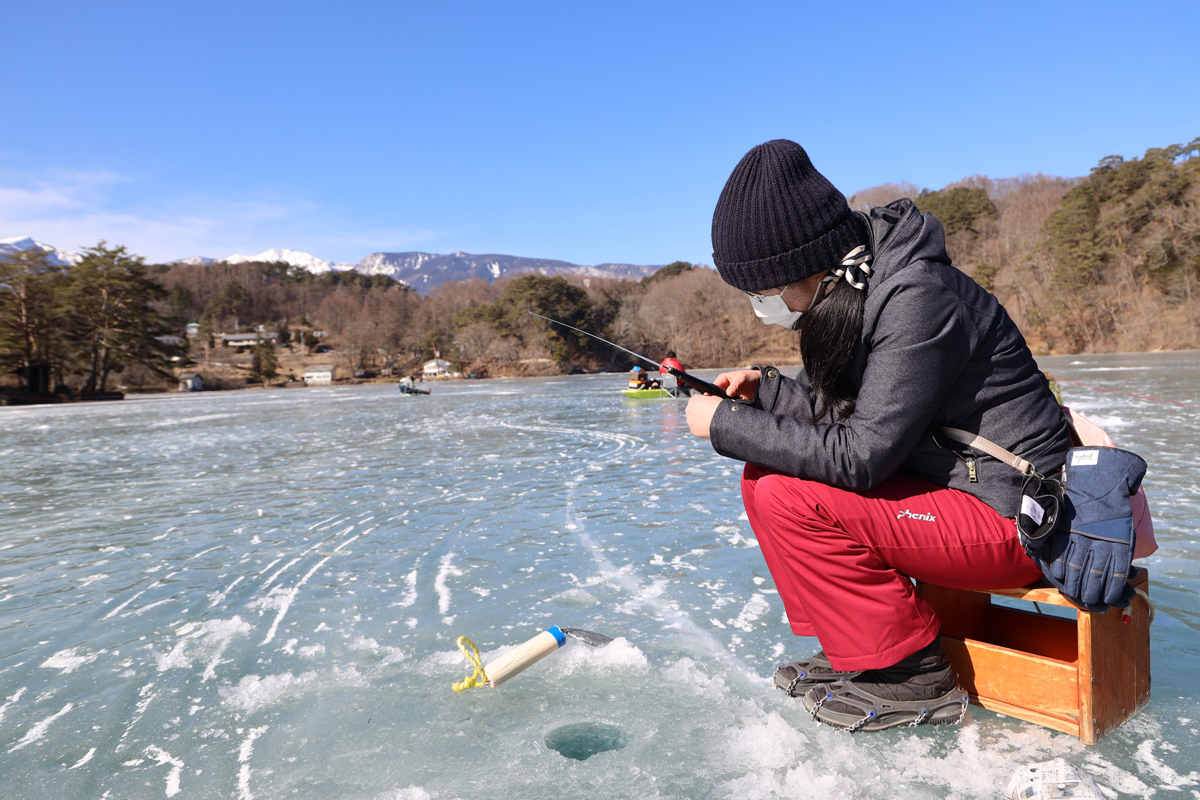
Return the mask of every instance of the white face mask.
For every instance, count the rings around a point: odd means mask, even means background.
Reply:
[[[793,330],[803,315],[812,309],[823,289],[837,281],[837,276],[832,273],[820,281],[807,310],[803,311],[792,311],[787,305],[783,298],[786,288],[778,294],[772,295],[760,295],[748,292],[754,312],[766,325],[777,325]]]
[[[793,311],[787,307],[781,293],[769,296],[757,295],[748,295],[755,314],[766,325],[777,325],[790,329],[802,318],[803,312]]]

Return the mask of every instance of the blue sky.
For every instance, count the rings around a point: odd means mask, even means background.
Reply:
[[[935,188],[975,172],[1001,178],[1027,172],[1081,176],[1107,154],[1131,155],[1200,136],[1200,98],[1195,79],[1200,3],[707,3],[703,2],[493,3],[22,2],[5,0],[0,76],[7,113],[0,129],[0,237],[24,235],[70,250],[107,238],[153,260],[291,248],[350,263],[373,251],[504,253],[590,263],[711,262],[709,231],[713,206],[726,177],[747,149],[768,138],[787,137],[803,143],[816,165],[846,194],[892,180]]]

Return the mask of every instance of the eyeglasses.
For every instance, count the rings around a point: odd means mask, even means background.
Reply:
[[[754,300],[762,300],[766,298],[780,295],[787,289],[788,285],[786,285],[781,287],[773,288],[761,293],[746,291],[744,293]]]

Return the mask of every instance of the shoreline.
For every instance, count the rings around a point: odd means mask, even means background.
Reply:
[[[115,391],[84,397],[53,395],[33,399],[29,396],[0,391],[0,409],[32,406],[69,405],[163,396],[214,394],[267,390],[362,386],[367,385],[398,385],[399,379],[390,377],[382,378],[341,379],[332,383],[309,386],[300,381],[291,381],[268,385],[249,385],[232,388],[206,389],[194,392],[169,389],[143,391],[122,387]],[[466,382],[536,379],[562,379],[569,378],[626,375],[624,371],[573,373],[551,375],[504,375],[477,377],[437,378],[416,383],[429,387],[439,384],[454,384]],[[1200,349],[1188,349],[1170,350],[1159,350],[1094,353],[1067,353],[1034,355],[1035,360],[1045,358],[1092,358],[1100,356],[1121,357],[1172,354],[1187,354],[1200,355]],[[732,370],[752,368],[752,364],[733,366],[695,368],[689,371],[697,373],[710,372],[718,373]],[[797,361],[789,364],[771,364],[782,370],[799,370],[802,365]]]

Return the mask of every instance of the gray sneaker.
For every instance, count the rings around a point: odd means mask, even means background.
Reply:
[[[782,665],[774,671],[774,685],[790,697],[800,697],[816,686],[859,676],[860,671],[843,672],[835,670],[822,650],[806,659]]]
[[[958,724],[965,718],[969,697],[959,685],[957,676],[938,639],[891,667],[861,672],[855,677],[815,686],[804,695],[804,706],[818,722],[855,732],[860,730],[875,731],[896,727],[932,724]]]

